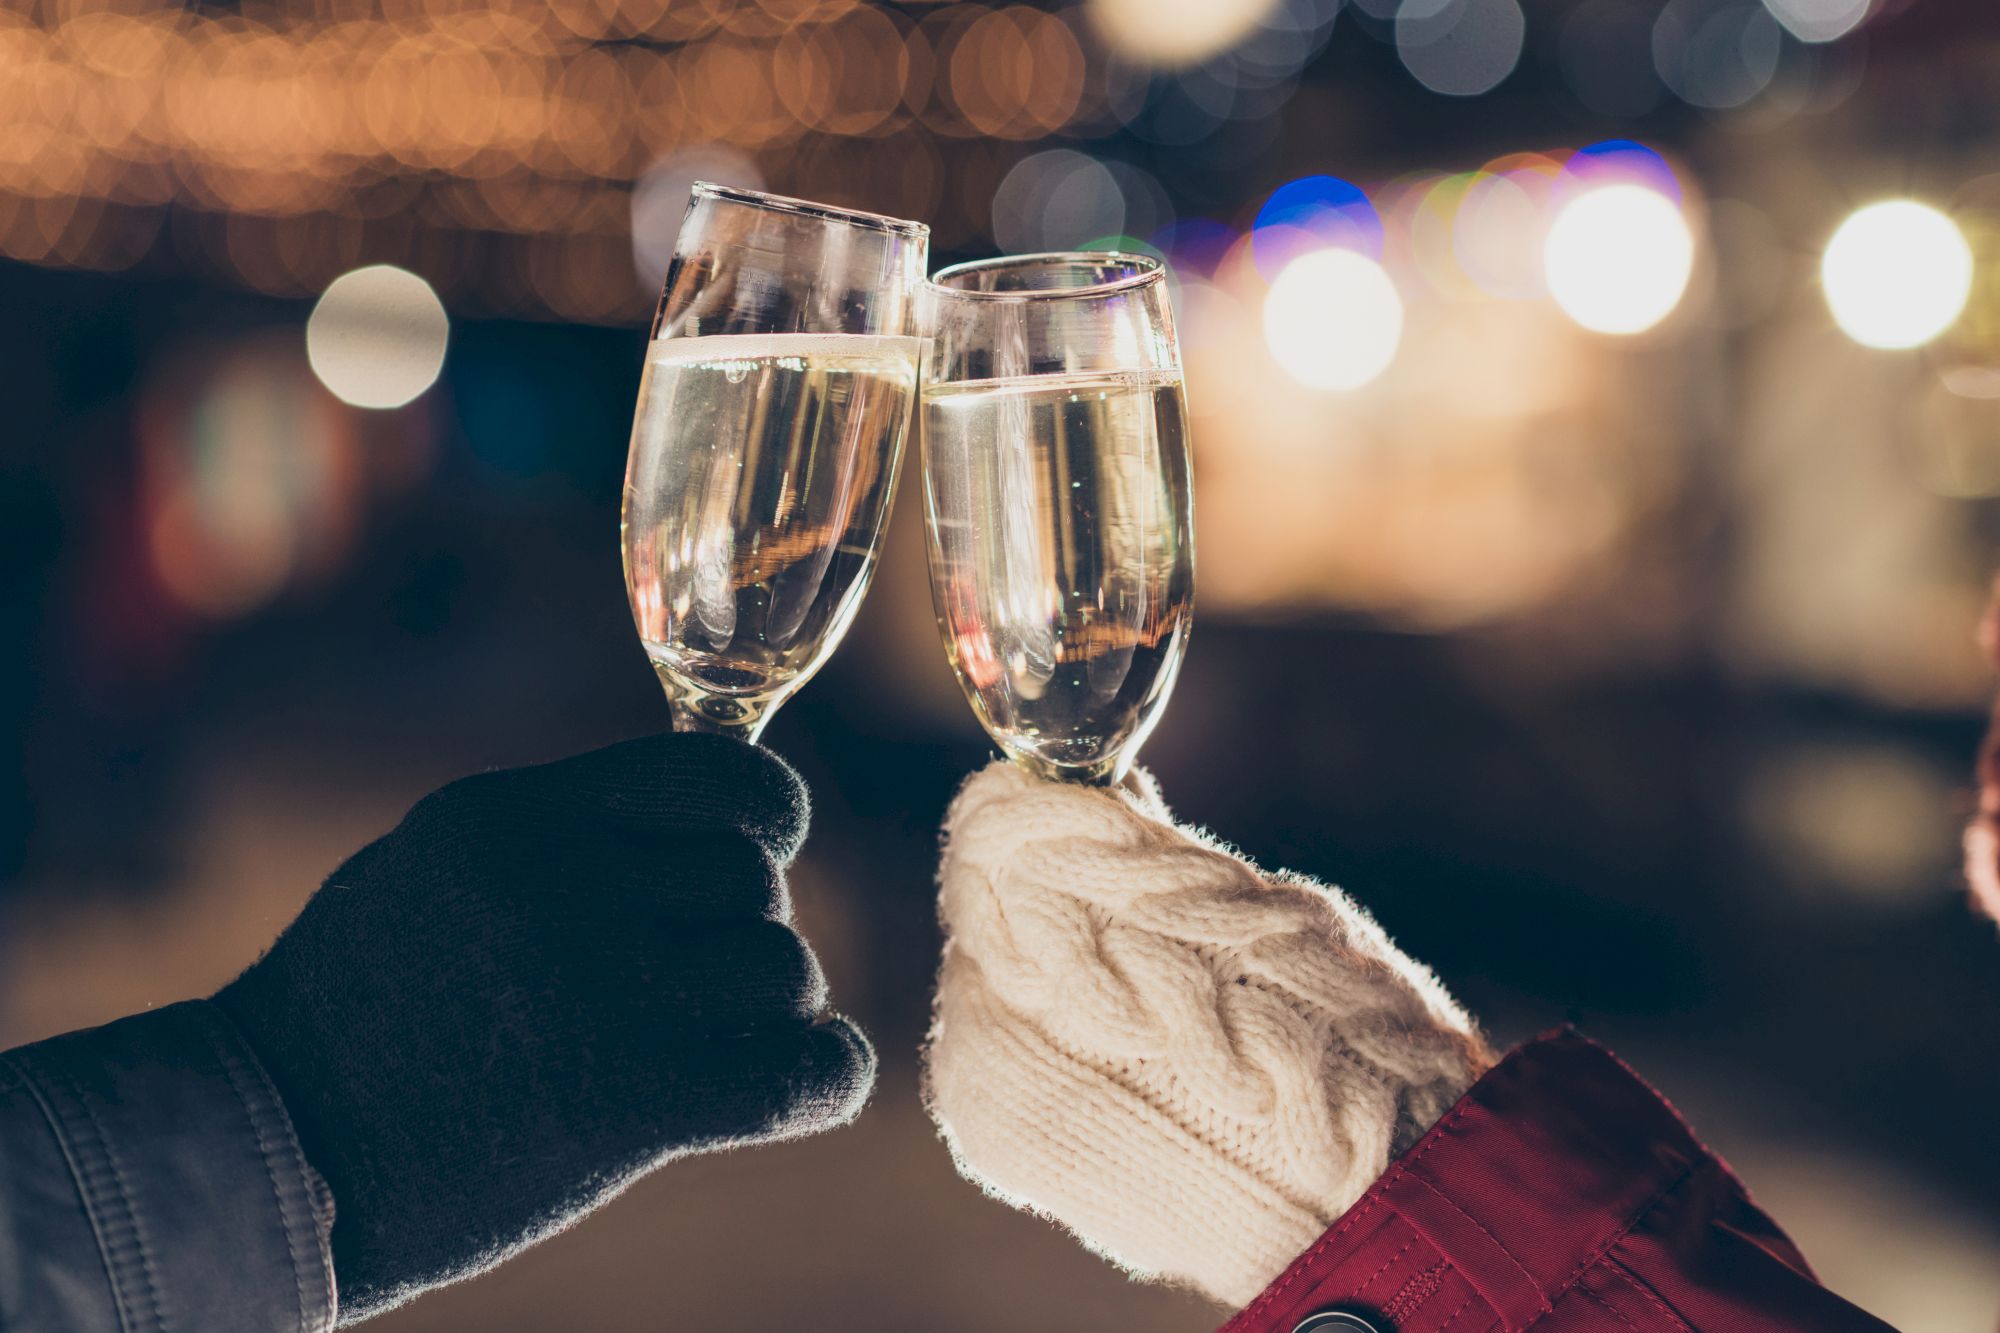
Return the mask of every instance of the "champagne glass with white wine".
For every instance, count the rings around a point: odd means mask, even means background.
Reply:
[[[872,575],[915,403],[921,354],[915,312],[927,266],[928,228],[917,223],[703,183],[696,185],[673,254],[644,367],[628,459],[621,528],[626,585],[640,637],[669,698],[676,729],[726,733],[754,743],[775,710],[829,658],[857,612]]]
[[[1009,757],[1047,778],[1095,783],[1119,782],[1163,710],[1178,671],[1190,623],[1193,586],[1192,502],[1182,374],[1163,268],[1150,258],[1113,252],[1014,256],[948,268],[935,277],[928,293],[931,333],[923,392],[923,474],[933,597],[948,657],[981,723]]]

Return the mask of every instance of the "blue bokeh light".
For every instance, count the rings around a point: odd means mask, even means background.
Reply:
[[[1636,141],[1625,139],[1614,139],[1586,146],[1577,150],[1565,165],[1564,172],[1580,185],[1638,184],[1652,189],[1679,204],[1683,202],[1682,187],[1674,170],[1658,152]]]
[[[1360,187],[1333,176],[1319,175],[1293,180],[1274,191],[1255,217],[1251,246],[1255,265],[1268,282],[1292,260],[1309,251],[1332,248],[1349,249],[1379,260],[1384,247],[1384,227],[1379,211]]]

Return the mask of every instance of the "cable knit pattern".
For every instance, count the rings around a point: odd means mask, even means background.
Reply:
[[[1491,1060],[1468,1019],[1428,971],[1398,951],[1374,922],[1344,894],[1296,876],[1265,873],[1200,833],[1176,825],[1146,774],[1115,790],[1050,783],[1000,761],[969,780],[949,812],[940,881],[947,941],[926,1062],[927,1100],[962,1173],[1008,1203],[1052,1217],[1089,1246],[1140,1275],[1187,1283],[1229,1304],[1244,1305],[1358,1198],[1396,1155],[1450,1107]]]

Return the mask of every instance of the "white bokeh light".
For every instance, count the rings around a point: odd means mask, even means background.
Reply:
[[[1400,59],[1411,74],[1433,92],[1455,96],[1474,96],[1490,91],[1514,71],[1522,52],[1527,21],[1517,0],[1404,0],[1396,17],[1395,42]]]
[[[1282,0],[1086,0],[1086,15],[1112,51],[1134,63],[1174,67],[1200,64],[1253,36],[1261,24],[1278,9]]]
[[[1003,250],[1022,252],[1069,249],[1125,231],[1127,212],[1125,194],[1113,170],[1086,154],[1071,149],[1057,148],[1027,155],[1007,173],[992,199],[992,234]]]
[[[1459,266],[1469,280],[1487,294],[1504,299],[1532,299],[1545,294],[1540,252],[1547,224],[1546,207],[1549,179],[1525,171],[1513,174],[1481,175],[1466,188],[1453,219],[1453,250]]]
[[[1690,105],[1715,110],[1743,106],[1764,91],[1777,73],[1782,51],[1783,30],[1767,9],[1751,0],[1716,5],[1712,0],[1668,0],[1655,21],[1652,44],[1656,70],[1662,81]]]
[[[314,308],[306,329],[307,355],[314,373],[333,395],[352,406],[380,409],[402,407],[426,391],[438,379],[448,342],[450,320],[428,281],[392,265],[374,265],[349,272],[332,281]]]
[[[1333,391],[1354,390],[1374,380],[1390,366],[1399,347],[1404,323],[1404,305],[1388,273],[1374,260],[1348,249],[1329,249],[1306,254],[1288,264],[1272,284],[1263,309],[1263,333],[1272,356],[1287,373],[1310,388]]]
[[[1829,242],[1822,259],[1821,274],[1826,297],[1836,323],[1850,338],[1866,346],[1884,349],[1912,348],[1930,342],[1955,322],[1967,303],[1973,280],[1973,255],[1964,235],[1953,220],[1932,207],[1911,200],[1892,200],[1864,207],[1845,220]]]
[[[1655,190],[1637,184],[1616,184],[1583,192],[1564,206],[1549,231],[1543,249],[1544,271],[1550,292],[1562,310],[1583,328],[1602,333],[1630,336],[1652,328],[1673,312],[1686,291],[1692,271],[1694,251],[1693,236],[1677,204]]]
[[[1824,43],[1838,39],[1857,27],[1869,14],[1873,0],[1763,0],[1767,9],[1795,38],[1808,43]]]

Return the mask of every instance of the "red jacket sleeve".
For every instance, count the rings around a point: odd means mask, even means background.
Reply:
[[[1568,1030],[1524,1044],[1489,1072],[1320,1239],[1222,1333],[1661,1333],[1892,1333],[1890,1326],[1846,1303],[1818,1283],[1804,1259],[1720,1159],[1700,1144],[1670,1106],[1611,1053]]]

